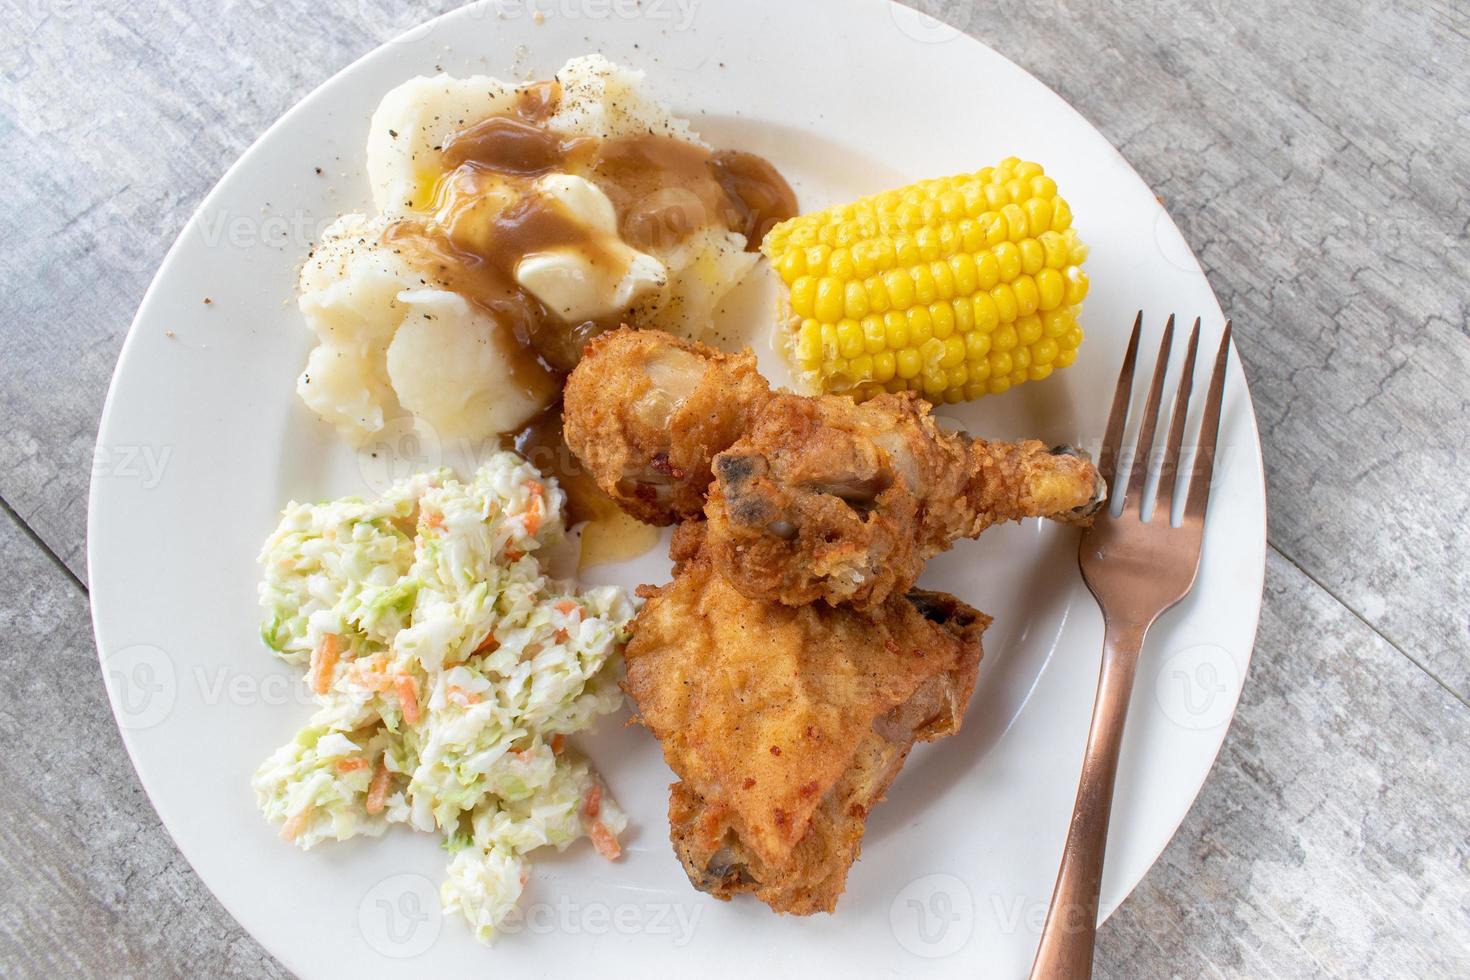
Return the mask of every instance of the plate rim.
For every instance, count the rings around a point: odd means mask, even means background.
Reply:
[[[186,243],[234,175],[249,165],[273,135],[336,87],[341,79],[392,46],[413,40],[415,35],[431,33],[444,22],[496,4],[498,0],[475,0],[412,26],[379,43],[328,76],[273,120],[225,169],[183,223],[141,297],[118,354],[102,406],[94,450],[105,448],[114,417],[119,380],[137,354],[140,326],[155,300],[162,281],[179,260]],[[1257,475],[1252,493],[1260,502],[1262,517],[1258,536],[1253,536],[1252,547],[1258,546],[1262,557],[1259,567],[1252,563],[1254,581],[1247,593],[1252,608],[1240,684],[1208,765],[1190,791],[1190,801],[1134,880],[1127,882],[1114,906],[1100,909],[1099,927],[1123,906],[1177,835],[1180,826],[1199,801],[1200,791],[1214,772],[1249,681],[1264,603],[1265,576],[1270,554],[1269,511],[1263,445],[1245,362],[1233,336],[1229,346],[1237,365],[1250,444]],[[297,973],[300,962],[291,950],[276,947],[249,927],[231,900],[222,896],[175,834],[140,767],[133,738],[117,716],[119,700],[111,674],[107,669],[103,629],[99,617],[99,588],[94,576],[94,541],[98,533],[97,502],[107,483],[95,466],[89,481],[86,532],[86,562],[88,603],[99,668],[120,737],[139,785],[173,845],[194,873],[236,923],[276,959]],[[1153,190],[1119,148],[1074,105],[1031,72],[967,30],[945,24],[961,40],[975,44],[1031,80],[1063,110],[1071,113],[1100,139],[1140,185]],[[896,0],[855,0],[869,6],[886,8],[891,16],[930,16]],[[1220,299],[1195,251],[1181,235],[1218,308]],[[1166,206],[1160,213],[1177,234],[1179,228]]]

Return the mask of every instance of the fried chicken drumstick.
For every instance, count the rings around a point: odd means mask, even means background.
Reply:
[[[885,394],[860,404],[840,395],[809,397],[769,391],[750,354],[730,355],[660,333],[623,330],[603,335],[589,346],[566,389],[565,413],[567,441],[601,486],[640,520],[663,524],[707,514],[711,557],[731,583],[748,597],[801,606],[819,599],[873,610],[912,587],[927,559],[999,522],[1034,517],[1081,523],[1094,515],[1105,493],[1096,469],[1075,450],[1035,442],[993,443],[941,430],[924,402],[911,393]]]
[[[821,603],[798,608],[749,599],[723,580],[707,552],[704,524],[690,522],[674,535],[675,580],[665,587],[640,589],[645,601],[626,652],[626,689],[636,705],[639,720],[657,736],[669,765],[681,779],[672,787],[669,812],[673,845],[695,887],[723,899],[748,891],[779,912],[802,914],[832,910],[860,848],[867,813],[881,799],[916,741],[930,741],[956,732],[974,686],[981,654],[980,636],[991,620],[950,596],[916,591],[892,598],[868,613]]]

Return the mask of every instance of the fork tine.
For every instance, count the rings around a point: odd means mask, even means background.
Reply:
[[[1232,331],[1231,321],[1227,320],[1225,326],[1211,379],[1201,428],[1199,449],[1192,475],[1184,520],[1203,522],[1206,513],[1211,487],[1226,371],[1231,343]]]
[[[1176,316],[1171,314],[1166,325],[1146,402],[1145,413],[1142,420],[1137,448],[1130,465],[1131,477],[1124,499],[1125,509],[1130,497],[1136,496],[1140,517],[1145,503],[1144,493],[1162,399],[1164,385],[1172,344]]]
[[[1158,506],[1165,516],[1166,521],[1171,519],[1184,432],[1193,385],[1195,363],[1201,327],[1201,319],[1197,317],[1191,333],[1180,379],[1178,384],[1166,453],[1161,469],[1159,489]]]
[[[1121,445],[1126,425],[1141,330],[1143,314],[1141,309],[1136,317],[1131,336],[1120,371],[1106,432],[1099,453],[1099,470],[1104,486],[1112,493],[1117,461],[1121,453]]]

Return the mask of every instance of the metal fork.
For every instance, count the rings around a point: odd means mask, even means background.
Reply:
[[[1116,484],[1126,484],[1118,517],[1107,507],[1081,539],[1079,558],[1082,574],[1104,613],[1105,636],[1101,670],[1076,800],[1054,892],[1031,975],[1032,980],[1083,980],[1091,976],[1102,869],[1121,740],[1139,657],[1147,631],[1160,615],[1189,594],[1197,575],[1214,462],[1224,384],[1232,331],[1227,320],[1211,377],[1194,466],[1187,480],[1187,495],[1180,527],[1170,526],[1201,323],[1196,318],[1175,399],[1173,416],[1157,489],[1158,503],[1147,522],[1145,492],[1175,326],[1174,316],[1169,317],[1142,417],[1136,453],[1129,459]],[[1098,466],[1105,482],[1112,488],[1128,415],[1143,315],[1139,312],[1120,373]]]

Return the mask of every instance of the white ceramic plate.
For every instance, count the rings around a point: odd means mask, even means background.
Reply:
[[[692,890],[666,840],[666,768],[652,738],[611,721],[581,741],[634,821],[625,859],[609,865],[584,844],[537,862],[520,930],[485,949],[459,920],[438,917],[436,892],[446,858],[431,837],[403,832],[302,853],[282,843],[256,812],[248,780],[256,764],[306,718],[309,702],[292,673],[271,660],[257,638],[256,552],[285,501],[370,492],[409,468],[473,464],[474,449],[392,437],[355,456],[295,400],[292,384],[310,344],[291,301],[296,268],[322,225],[369,200],[362,164],[367,119],[384,91],[416,73],[543,75],[591,49],[639,69],[712,143],[762,152],[791,177],[806,208],[1017,155],[1043,162],[1065,191],[1091,251],[1083,355],[1070,371],[949,413],[980,434],[1097,445],[1129,324],[1142,306],[1155,339],[1168,312],[1204,316],[1208,343],[1224,321],[1203,273],[1158,201],[1111,146],[1056,95],[980,43],[905,9],[878,1],[548,0],[470,7],[414,30],[346,69],[287,114],[234,165],[182,234],[145,299],[125,345],[104,413],[91,500],[89,564],[96,635],[113,704],[143,785],[184,854],[225,906],[284,963],[303,976],[448,975],[666,975],[681,971],[774,976],[907,973],[925,965],[942,974],[1016,976],[1028,967],[1058,862],[1092,703],[1102,634],[1100,614],[1075,570],[1075,532],[1035,522],[993,530],[932,563],[924,579],[994,614],[979,685],[959,736],[918,749],[869,824],[863,850],[835,916],[779,917],[752,900],[722,904]],[[1117,906],[1150,866],[1188,810],[1218,751],[1248,665],[1261,600],[1266,516],[1258,437],[1245,380],[1232,364],[1225,402],[1220,466],[1198,588],[1150,634],[1129,719],[1103,889],[1105,911]],[[657,554],[592,576],[626,585],[667,580],[667,561]],[[758,278],[730,315],[760,318],[772,285]],[[762,365],[778,383],[786,374],[765,350]]]

